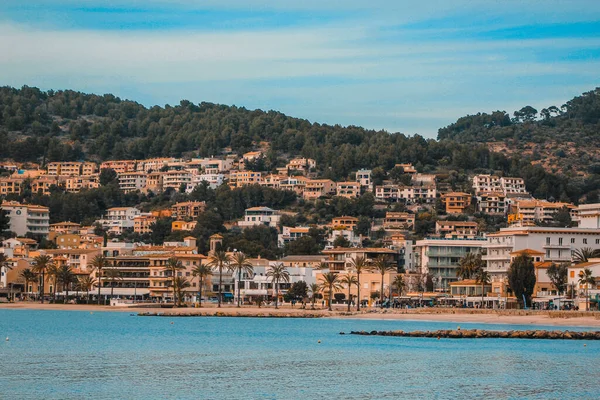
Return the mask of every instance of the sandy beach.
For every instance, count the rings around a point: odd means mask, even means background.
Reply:
[[[167,315],[175,315],[179,314],[213,316],[219,312],[218,316],[297,317],[309,316],[313,317],[384,320],[442,321],[446,322],[467,323],[506,324],[587,327],[600,328],[600,312],[558,312],[519,310],[497,310],[457,309],[425,308],[419,309],[386,310],[370,309],[359,312],[354,311],[347,313],[345,307],[340,307],[331,312],[326,309],[319,308],[315,310],[286,306],[276,309],[272,306],[259,308],[252,306],[247,306],[239,308],[229,305],[218,308],[213,304],[207,304],[200,308],[161,308],[154,305],[143,305],[112,307],[108,306],[63,304],[44,304],[29,302],[17,302],[19,303],[0,304],[0,309],[23,310],[49,310],[98,312],[159,313]]]

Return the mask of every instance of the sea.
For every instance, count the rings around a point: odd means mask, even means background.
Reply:
[[[600,399],[600,342],[514,339],[457,339],[411,338],[341,335],[352,330],[426,330],[466,328],[499,329],[531,329],[531,326],[409,321],[343,319],[294,319],[183,317],[140,317],[131,313],[33,310],[0,310],[0,399],[357,399]],[[580,328],[539,327],[551,329],[584,330]]]

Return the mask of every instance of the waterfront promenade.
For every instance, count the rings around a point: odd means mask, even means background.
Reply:
[[[600,327],[600,312],[511,310],[500,310],[444,308],[387,309],[368,308],[359,312],[354,310],[348,313],[345,306],[340,306],[331,311],[318,307],[314,310],[285,305],[277,309],[271,306],[256,307],[252,306],[246,306],[239,308],[229,305],[218,308],[212,304],[207,304],[200,308],[185,307],[181,308],[162,308],[154,304],[140,304],[117,307],[75,304],[43,304],[31,302],[17,302],[19,303],[0,304],[0,309],[47,310],[105,312],[152,313],[216,316],[299,317],[349,318],[355,319],[390,320],[437,321],[464,323],[476,323],[563,326]]]

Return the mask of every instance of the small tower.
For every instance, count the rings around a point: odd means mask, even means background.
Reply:
[[[222,247],[223,238],[224,237],[219,234],[214,234],[210,236],[210,253],[208,254],[213,254]]]

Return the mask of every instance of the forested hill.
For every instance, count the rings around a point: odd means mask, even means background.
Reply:
[[[467,173],[495,173],[525,177],[528,188],[536,197],[588,201],[596,198],[600,183],[595,175],[573,179],[548,173],[541,167],[520,156],[508,157],[501,152],[491,151],[486,139],[474,146],[468,132],[488,131],[496,128],[516,130],[557,129],[573,120],[585,127],[592,124],[572,115],[575,111],[549,116],[547,123],[557,122],[555,127],[532,121],[512,121],[494,113],[494,128],[479,121],[488,117],[464,117],[475,122],[460,121],[440,131],[440,138],[449,140],[426,140],[418,135],[409,137],[402,134],[368,130],[361,127],[317,124],[272,111],[248,110],[244,108],[206,103],[194,104],[183,99],[179,105],[147,108],[135,102],[124,100],[109,94],[101,96],[71,91],[43,91],[30,87],[21,88],[1,87],[0,95],[0,158],[18,161],[46,162],[75,160],[138,159],[160,156],[218,156],[226,146],[240,154],[254,148],[261,142],[270,142],[270,149],[262,167],[266,170],[285,165],[284,158],[298,155],[316,159],[321,176],[337,180],[348,178],[352,172],[360,168],[391,170],[395,163],[410,162],[421,172],[447,172],[451,180],[465,180]],[[474,137],[484,137],[477,132]]]
[[[438,139],[443,140],[447,139],[462,143],[486,143],[491,150],[505,152],[509,154],[519,154],[541,165],[549,171],[562,173],[570,176],[600,173],[600,87],[572,99],[561,106],[550,106],[539,111],[530,106],[526,106],[510,115],[504,111],[495,111],[490,114],[480,113],[459,118],[456,122],[438,130]]]

